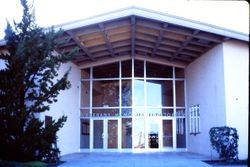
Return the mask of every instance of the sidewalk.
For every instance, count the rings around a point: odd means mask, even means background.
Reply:
[[[211,167],[211,166],[201,161],[209,158],[198,154],[189,153],[185,152],[166,152],[164,153],[140,153],[142,154],[136,153],[78,153],[66,155],[62,157],[62,160],[66,162],[59,166],[62,167],[75,167],[79,166],[90,167],[185,167]]]

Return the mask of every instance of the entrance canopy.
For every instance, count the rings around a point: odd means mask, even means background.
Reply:
[[[168,62],[174,65],[184,67],[216,45],[231,38],[248,41],[248,37],[247,35],[206,24],[174,16],[143,9],[132,7],[84,20],[70,23],[59,26],[59,28],[65,29],[63,37],[69,40],[63,47],[59,48],[59,51],[69,51],[75,47],[79,48],[79,53],[73,62],[83,68],[88,64],[93,64],[93,63],[127,59],[134,57],[140,59],[156,60],[159,62]]]

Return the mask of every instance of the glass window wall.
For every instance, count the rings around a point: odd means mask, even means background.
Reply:
[[[132,118],[122,118],[122,127],[121,125],[122,131],[121,129],[122,133],[122,148],[132,148]]]
[[[171,66],[167,66],[159,64],[158,64],[147,62],[146,65],[146,77],[151,78],[172,78],[173,76],[173,68]]]
[[[129,149],[133,150],[144,149],[158,149],[160,150],[186,147],[185,104],[185,86],[184,69],[140,60],[127,60],[114,63],[101,65],[99,66],[83,69],[81,73],[81,99],[80,103],[81,107],[81,141],[80,145],[82,149]]]
[[[119,80],[101,80],[95,81],[94,79],[93,84],[93,96],[92,101],[93,107],[119,107]]]
[[[81,140],[80,139],[81,144],[80,142],[80,147],[84,149],[89,149],[90,147],[90,123],[89,119],[81,119],[81,126],[80,124],[81,130],[80,134]]]
[[[119,78],[119,63],[112,63],[114,64],[109,64],[105,65],[97,66],[93,68],[93,78]]]

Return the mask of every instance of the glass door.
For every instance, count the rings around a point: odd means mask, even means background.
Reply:
[[[163,119],[162,122],[162,149],[173,149],[173,120],[171,119]]]
[[[114,119],[115,120],[111,119],[108,119],[107,122],[107,148],[110,149],[118,149],[118,120]]]
[[[100,152],[102,148],[102,150],[111,149],[118,149],[118,120],[116,119],[94,119],[93,122],[93,149],[100,149]]]
[[[104,147],[104,120],[93,120],[93,148],[96,149],[103,149]]]
[[[148,148],[154,150],[155,150],[159,149],[160,145],[160,139],[159,141],[160,133],[160,123],[158,119],[156,118],[150,118],[148,121]]]
[[[138,118],[134,118],[133,121],[133,148],[138,151],[139,150],[145,149],[145,120],[142,116],[140,119],[140,117]]]

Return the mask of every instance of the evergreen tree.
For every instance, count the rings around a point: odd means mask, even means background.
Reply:
[[[26,0],[20,0],[23,7],[23,15],[20,23],[14,23],[13,27],[8,23],[5,33],[6,48],[9,54],[0,54],[0,61],[5,61],[6,68],[0,70],[0,159],[23,161],[37,160],[56,161],[58,157],[59,150],[56,146],[56,132],[62,127],[66,120],[66,116],[63,116],[56,121],[52,121],[48,126],[44,127],[44,122],[39,119],[39,113],[47,111],[52,103],[57,101],[57,96],[61,90],[65,90],[70,88],[70,84],[67,79],[70,69],[64,74],[62,78],[58,78],[58,70],[61,64],[70,61],[75,54],[76,50],[72,50],[69,54],[56,54],[55,49],[64,43],[58,38],[62,35],[62,31],[57,32],[52,28],[44,30],[35,23],[35,19],[31,12]]]

